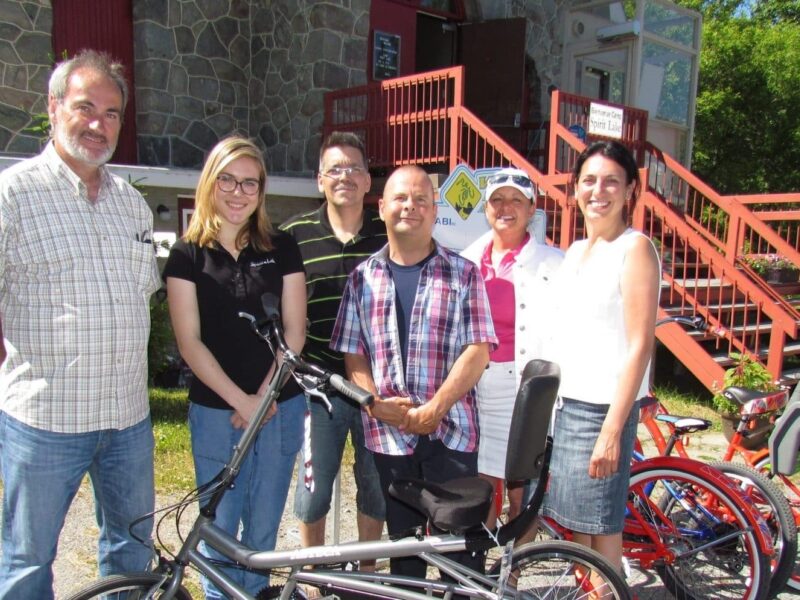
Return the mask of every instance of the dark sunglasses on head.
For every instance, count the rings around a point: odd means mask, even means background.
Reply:
[[[487,183],[491,185],[500,184],[504,183],[510,180],[515,184],[525,188],[533,188],[533,183],[527,176],[504,174],[497,174],[489,177],[488,176]]]

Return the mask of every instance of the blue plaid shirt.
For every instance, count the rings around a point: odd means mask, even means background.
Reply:
[[[444,382],[465,345],[488,342],[493,348],[497,343],[485,288],[478,267],[469,261],[437,244],[436,253],[424,266],[421,272],[410,322],[407,363],[409,372],[404,373],[397,322],[395,289],[388,262],[388,246],[371,256],[349,276],[332,336],[331,348],[344,352],[369,356],[374,382],[381,397],[408,397],[417,405],[424,404]],[[477,450],[478,430],[475,394],[472,390],[454,404],[430,438],[439,439],[450,449],[472,453]],[[363,412],[366,446],[372,451],[393,455],[408,455],[413,453],[418,437],[381,422]]]

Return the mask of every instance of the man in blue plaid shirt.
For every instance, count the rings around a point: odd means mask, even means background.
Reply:
[[[390,483],[401,476],[441,482],[477,474],[478,429],[474,387],[488,363],[490,348],[497,344],[483,281],[475,264],[438,245],[431,237],[437,214],[433,187],[427,174],[420,167],[408,166],[397,169],[388,180],[378,210],[387,227],[388,245],[361,264],[352,274],[345,289],[330,347],[345,353],[345,366],[351,380],[374,393],[376,402],[364,415],[366,445],[374,454],[387,506],[387,527],[390,535],[402,533],[426,521],[421,514],[387,495]],[[425,577],[425,563],[417,558],[391,559],[391,573]],[[465,556],[461,559],[479,567],[482,559]]]

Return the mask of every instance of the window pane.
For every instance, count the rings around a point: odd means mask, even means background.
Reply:
[[[639,91],[639,106],[649,111],[651,115],[661,119],[685,125],[688,119],[689,92],[691,80],[692,59],[690,54],[672,49],[646,39],[643,46],[643,57]]]
[[[694,16],[683,14],[671,8],[650,0],[645,3],[644,27],[646,31],[691,48],[694,47],[696,20]]]

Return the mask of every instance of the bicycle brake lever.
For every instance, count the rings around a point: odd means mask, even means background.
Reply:
[[[308,378],[304,375],[299,375],[295,374],[295,378],[302,389],[309,395],[320,399],[329,414],[333,411],[332,406],[325,393],[320,390],[316,383],[310,383]]]

